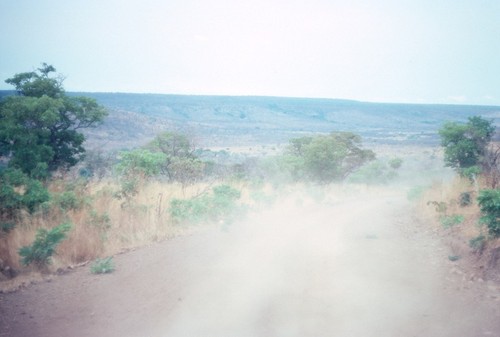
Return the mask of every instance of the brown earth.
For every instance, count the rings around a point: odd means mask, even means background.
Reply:
[[[353,193],[343,198],[323,197],[320,202],[292,194],[275,203],[272,208],[251,215],[240,223],[160,243],[115,257],[116,272],[105,275],[92,275],[87,266],[55,278],[49,282],[40,282],[14,293],[0,294],[0,336],[212,336],[216,337],[231,336],[426,336],[500,336],[500,290],[495,283],[470,276],[460,260],[454,263],[448,260],[450,253],[433,231],[413,219],[410,205],[402,191],[374,190]]]

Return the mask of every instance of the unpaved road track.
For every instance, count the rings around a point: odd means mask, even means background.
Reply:
[[[0,295],[0,336],[173,336],[214,337],[323,336],[350,337],[363,336],[451,336],[455,337],[500,336],[500,306],[498,288],[486,282],[471,283],[465,276],[449,272],[456,269],[448,259],[448,252],[435,237],[411,219],[410,206],[402,193],[376,191],[339,200],[324,200],[319,204],[293,195],[275,204],[273,208],[251,216],[241,224],[231,226],[226,230],[217,230],[175,239],[115,257],[116,271],[108,275],[91,275],[87,266],[49,282],[37,284],[16,293]]]

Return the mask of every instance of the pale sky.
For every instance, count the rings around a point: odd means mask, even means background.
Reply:
[[[494,0],[173,0],[0,0],[0,89],[12,89],[3,81],[16,73],[33,70],[46,61],[67,77],[64,84],[67,91],[164,93],[171,94],[250,95],[336,98],[381,102],[441,103],[500,105],[500,1]]]

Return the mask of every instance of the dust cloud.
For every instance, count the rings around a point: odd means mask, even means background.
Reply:
[[[217,249],[217,255],[190,285],[174,310],[161,320],[160,328],[155,333],[159,336],[410,336],[476,336],[500,334],[498,323],[475,303],[473,307],[467,298],[453,292],[453,281],[448,278],[446,262],[447,251],[441,247],[437,240],[416,228],[411,216],[405,190],[396,188],[353,188],[347,192],[333,193],[319,201],[301,194],[290,193],[270,209],[254,215],[203,245],[202,249]]]
[[[289,188],[283,191],[270,207],[250,214],[235,223],[189,236],[185,236],[116,256],[116,271],[106,276],[91,275],[87,268],[82,268],[47,283],[35,284],[20,292],[0,295],[0,335],[24,337],[83,336],[137,337],[141,336],[168,337],[289,337],[328,336],[343,337],[392,336],[453,337],[500,336],[500,318],[498,289],[489,293],[477,288],[461,275],[449,272],[454,267],[448,259],[450,253],[426,225],[415,221],[405,188],[393,186],[377,187],[341,185],[312,189]]]

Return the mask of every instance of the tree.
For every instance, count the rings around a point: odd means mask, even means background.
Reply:
[[[120,154],[120,162],[116,165],[116,169],[122,176],[121,190],[117,195],[118,198],[126,198],[126,203],[130,203],[132,197],[138,193],[140,184],[149,179],[159,174],[162,166],[166,159],[166,155],[158,152],[154,152],[144,149],[137,149],[130,151],[125,151]]]
[[[463,175],[468,171],[474,171],[474,169],[483,166],[485,155],[487,152],[489,144],[495,131],[495,128],[492,121],[487,120],[479,116],[474,116],[469,118],[467,123],[448,122],[438,131],[441,138],[441,144],[444,148],[444,158],[446,166],[453,168]]]
[[[14,96],[9,96],[0,103],[0,156],[7,157],[9,167],[17,168],[34,178],[47,178],[51,172],[60,169],[66,169],[76,164],[82,157],[85,151],[83,144],[85,137],[79,130],[84,128],[97,126],[107,115],[106,110],[97,104],[96,100],[86,97],[71,97],[66,94],[62,85],[63,80],[61,76],[53,77],[49,76],[57,70],[52,66],[43,63],[42,67],[32,72],[18,73],[5,82],[14,85],[18,94]]]
[[[199,179],[202,175],[204,166],[202,161],[196,157],[194,144],[192,142],[186,135],[180,133],[167,131],[158,135],[148,144],[147,148],[154,152],[158,152],[165,155],[165,160],[163,164],[162,169],[169,179],[181,182],[185,186]]]
[[[288,162],[293,163],[293,167],[296,172],[291,173],[296,176],[298,172],[303,172],[310,179],[322,182],[329,182],[337,180],[343,180],[350,174],[367,162],[376,158],[372,150],[366,150],[361,148],[361,136],[348,132],[335,132],[328,135],[321,135],[313,137],[302,137],[291,140],[287,156]]]

